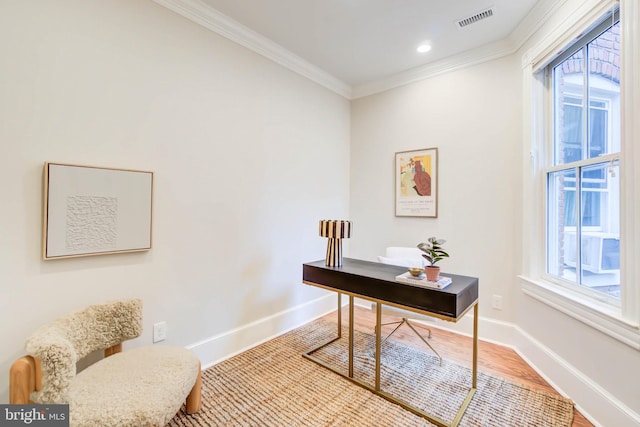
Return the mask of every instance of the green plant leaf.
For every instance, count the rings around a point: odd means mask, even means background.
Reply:
[[[426,253],[422,255],[433,267],[436,263],[444,258],[449,257],[449,254],[440,247],[447,241],[443,239],[438,239],[435,237],[429,237],[426,242],[422,242],[417,245],[417,248]]]

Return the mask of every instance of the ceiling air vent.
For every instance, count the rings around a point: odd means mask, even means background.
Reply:
[[[493,8],[488,8],[476,14],[457,21],[458,28],[463,28],[469,25],[490,17],[494,14]]]

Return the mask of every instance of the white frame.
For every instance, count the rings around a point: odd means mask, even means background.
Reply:
[[[149,251],[152,245],[153,172],[137,170],[99,167],[73,164],[44,162],[44,185],[42,259],[46,260],[128,252]]]

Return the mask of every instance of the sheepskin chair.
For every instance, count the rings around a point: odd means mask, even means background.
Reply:
[[[76,363],[92,352],[108,348],[130,339],[137,338],[142,333],[142,316],[141,301],[137,299],[94,305],[56,320],[40,328],[26,341],[25,350],[30,354],[37,357],[41,360],[43,375],[42,390],[32,393],[31,398],[35,403],[67,403],[69,399],[68,393],[72,382],[76,375]]]
[[[46,404],[70,404],[70,426],[164,426],[179,410],[186,399],[186,412],[193,413],[200,409],[201,403],[200,387],[201,383],[200,362],[192,352],[184,348],[160,345],[143,347],[121,352],[121,342],[141,336],[142,328],[142,304],[140,299],[128,299],[91,306],[58,319],[40,328],[26,340],[25,349],[30,354],[12,365],[11,381],[19,377],[21,371],[32,371],[36,380],[19,380],[15,383],[30,384],[31,389],[26,394],[31,402]],[[76,375],[76,363],[84,357],[97,350],[105,350],[105,357]],[[28,403],[13,400],[11,403]]]

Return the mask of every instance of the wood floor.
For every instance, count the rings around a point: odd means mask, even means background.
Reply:
[[[556,394],[559,394],[539,375],[512,349],[483,341],[479,341],[478,348],[478,370],[541,390]],[[431,343],[444,358],[469,367],[472,359],[471,338],[439,329],[435,327],[431,328],[432,334]],[[375,314],[370,310],[355,306],[355,312],[354,329],[365,332],[372,333],[375,325]],[[430,351],[406,325],[396,331],[392,338],[396,341]],[[594,427],[579,411],[574,409],[574,419],[571,427]],[[348,321],[348,308],[344,307],[342,323],[346,326]],[[394,328],[391,326],[383,328],[383,334],[390,332]],[[326,316],[332,319],[336,319],[336,312]],[[395,319],[384,317],[383,322],[393,321]]]

